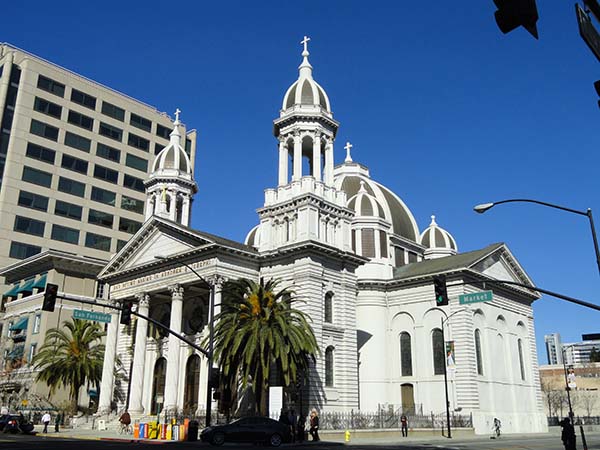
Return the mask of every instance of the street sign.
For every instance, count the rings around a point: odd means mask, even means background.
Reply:
[[[485,302],[493,300],[493,291],[483,291],[481,292],[459,295],[459,304],[463,305],[468,304],[480,302]]]
[[[600,36],[598,32],[593,25],[589,16],[578,4],[575,4],[576,10],[576,14],[579,27],[580,35],[597,58],[600,62]]]
[[[76,319],[87,320],[106,323],[111,323],[111,315],[103,313],[90,311],[80,310],[73,310],[73,318]]]

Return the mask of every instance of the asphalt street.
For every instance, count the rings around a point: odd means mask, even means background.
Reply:
[[[318,443],[292,444],[282,445],[281,449],[335,449],[340,450],[340,447],[350,447],[357,450],[424,450],[429,449],[452,450],[541,450],[562,450],[563,446],[556,435],[538,435],[533,437],[527,436],[504,436],[499,439],[486,439],[482,437],[446,440],[417,441],[404,443],[391,441],[371,443],[365,442],[351,442],[347,444],[322,441]],[[157,446],[165,448],[216,448],[200,442],[172,442],[136,443],[105,440],[89,440],[36,436],[8,435],[0,434],[0,449],[31,450],[61,450],[132,449],[152,449],[157,450]],[[600,433],[590,433],[588,437],[588,450],[600,450]],[[254,449],[263,447],[247,444],[225,444],[222,449]],[[583,446],[579,440],[577,448],[582,450]]]

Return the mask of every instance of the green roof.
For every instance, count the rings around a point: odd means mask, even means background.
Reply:
[[[17,291],[17,294],[23,292],[33,292],[33,286],[35,282],[35,280],[36,279],[32,278],[28,280],[22,285],[21,285]]]
[[[413,263],[403,266],[394,269],[394,279],[404,279],[427,276],[439,273],[454,271],[470,267],[471,266],[486,256],[504,245],[503,243],[495,243],[482,249],[450,256]]]
[[[32,288],[45,289],[47,276],[47,273],[45,273],[41,275],[41,277],[36,281],[35,281],[32,287]]]
[[[18,295],[19,285],[20,284],[14,284],[9,290],[3,294],[3,297],[15,297]]]
[[[12,331],[19,330],[23,330],[27,329],[28,323],[28,317],[21,317],[16,323],[9,327],[9,330]]]

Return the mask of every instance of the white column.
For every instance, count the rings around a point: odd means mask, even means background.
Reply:
[[[154,197],[155,201],[154,202],[154,209],[155,207],[154,215],[160,216],[162,204],[162,196],[160,192],[155,192]]]
[[[170,220],[175,221],[176,219],[176,215],[177,197],[177,193],[174,191],[169,191],[170,198],[169,215]]]
[[[154,196],[150,194],[147,199],[146,201],[146,205],[145,220],[149,219],[153,214],[154,210],[153,197]]]
[[[334,166],[333,149],[333,142],[329,141],[326,145],[325,158],[326,159],[325,166],[325,172],[326,170],[325,179],[325,184],[329,185],[329,186],[333,185],[333,170]]]
[[[182,225],[187,226],[189,226],[190,206],[190,197],[186,195],[186,196],[183,197],[182,208]]]
[[[141,415],[144,411],[142,403],[142,394],[144,386],[144,374],[148,323],[146,319],[136,318],[137,323],[134,348],[133,367],[132,367],[130,396],[129,409],[132,414]],[[146,294],[141,294],[138,297],[137,313],[148,316],[150,296]]]
[[[177,409],[177,397],[178,391],[180,343],[179,339],[170,334],[168,341],[168,346],[165,395],[165,411],[171,411]],[[172,295],[170,321],[170,329],[178,333],[181,332],[183,297],[183,287],[177,285],[168,287],[170,288]]]
[[[295,134],[294,137],[293,163],[293,173],[292,180],[300,180],[302,176],[302,143],[301,138],[299,134]]]
[[[315,133],[313,144],[313,175],[316,181],[321,181],[321,138],[320,133]]]
[[[105,344],[105,351],[103,363],[102,375],[99,402],[98,413],[103,414],[109,414],[111,411],[111,405],[114,383],[114,371],[118,332],[119,314],[115,312],[110,314],[111,319],[108,325],[107,334]],[[111,302],[114,306],[116,302]]]
[[[278,186],[285,186],[288,182],[288,151],[286,143],[284,138],[281,138],[279,145],[279,167]]]

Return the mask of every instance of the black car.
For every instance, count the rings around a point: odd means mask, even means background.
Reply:
[[[0,416],[0,430],[6,433],[12,433],[35,434],[34,425],[26,420],[22,415],[10,414]]]
[[[200,437],[203,442],[209,442],[214,445],[221,445],[226,442],[265,442],[277,448],[282,442],[291,442],[291,436],[289,426],[269,418],[263,417],[244,417],[225,425],[218,425],[205,428],[201,433]]]

